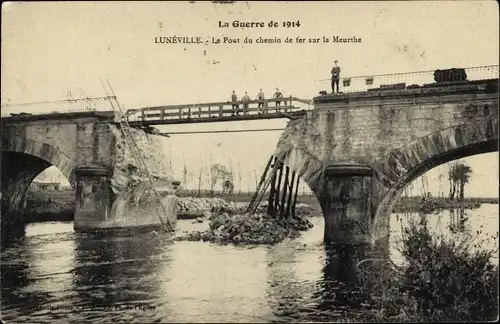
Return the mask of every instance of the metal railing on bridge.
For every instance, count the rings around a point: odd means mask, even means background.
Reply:
[[[111,96],[106,96],[104,97],[91,97],[75,99],[67,99],[52,101],[45,101],[13,104],[9,103],[2,103],[1,108],[1,117],[30,115],[53,114],[67,113],[88,112],[104,111],[109,110],[109,100],[116,99]]]
[[[420,86],[427,84],[435,83],[434,74],[437,70],[427,70],[425,71],[420,71],[400,73],[382,74],[359,76],[355,76],[340,78],[339,87],[340,93],[352,93],[368,91],[374,89],[384,88],[388,86],[400,85],[402,87]],[[498,79],[499,75],[499,65],[488,65],[486,66],[481,66],[464,68],[466,75],[468,81],[494,79]],[[325,91],[328,93],[332,93],[331,84],[331,79],[323,79],[317,81],[319,90]]]
[[[133,124],[141,123],[152,124],[173,124],[185,122],[208,122],[232,120],[241,120],[275,118],[293,116],[302,113],[313,108],[312,101],[290,96],[279,99],[273,98],[274,99],[253,100],[245,102],[240,101],[234,102],[230,101],[166,106],[147,107],[138,109],[132,109],[127,111],[128,120]]]

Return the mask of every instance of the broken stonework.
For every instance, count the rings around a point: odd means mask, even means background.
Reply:
[[[115,196],[111,214],[115,216],[114,222],[119,226],[145,226],[161,224],[158,214],[162,217],[163,222],[175,223],[176,219],[177,198],[172,183],[175,179],[168,162],[169,160],[165,150],[167,138],[157,135],[146,134],[143,130],[130,129],[144,162],[148,169],[154,185],[160,197],[163,207],[159,204],[158,199],[154,193],[149,191],[146,185],[148,178],[146,174],[142,174],[136,158],[132,152],[120,129],[110,125],[111,130],[116,137],[116,157],[111,185],[112,190]]]

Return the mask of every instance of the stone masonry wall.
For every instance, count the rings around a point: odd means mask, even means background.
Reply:
[[[375,209],[384,196],[395,182],[386,173],[399,167],[404,173],[410,165],[402,167],[396,159],[391,166],[385,164],[393,152],[412,145],[427,136],[445,131],[449,136],[436,135],[424,148],[418,147],[418,151],[407,153],[415,155],[412,164],[424,162],[433,153],[441,152],[476,141],[487,140],[486,128],[497,125],[497,121],[487,121],[491,118],[498,120],[498,95],[497,91],[486,91],[484,84],[439,88],[423,88],[413,90],[369,92],[357,94],[315,97],[315,111],[309,113],[302,119],[290,121],[282,134],[277,146],[275,155],[284,154],[286,164],[301,175],[318,197],[322,195],[323,185],[322,171],[325,166],[333,164],[354,163],[371,166],[375,171],[373,205]],[[461,125],[479,125],[476,135],[467,130],[455,135]],[[444,145],[439,142],[444,140],[454,144]],[[458,136],[465,139],[460,141],[454,139]],[[427,152],[421,153],[422,148]]]

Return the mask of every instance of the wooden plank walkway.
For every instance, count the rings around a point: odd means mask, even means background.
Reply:
[[[304,116],[309,109],[299,107],[296,103],[307,104],[311,104],[311,100],[305,100],[293,97],[281,98],[281,105],[277,107],[276,99],[254,100],[248,102],[245,107],[241,102],[237,102],[237,109],[233,109],[233,102],[220,102],[180,105],[151,107],[129,110],[126,112],[130,126],[135,127],[155,125],[180,124],[193,123],[208,123],[234,121],[255,120],[285,118],[294,119]]]

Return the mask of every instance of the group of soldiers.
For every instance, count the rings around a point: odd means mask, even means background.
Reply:
[[[239,101],[234,89],[231,96],[232,110],[233,108],[233,115],[239,115],[240,111],[239,106],[240,102],[243,106],[243,114],[248,116],[248,110],[251,99],[246,92],[244,96]],[[255,100],[258,100],[258,108],[262,110],[258,114],[267,113],[267,105],[265,105],[265,97],[264,93],[261,88],[257,95]],[[276,91],[273,97],[276,104],[276,110],[280,112],[281,102],[283,98],[283,94],[276,87]],[[286,101],[285,104],[286,106]]]
[[[251,100],[247,93],[240,99],[239,101],[234,89],[231,96],[231,100],[233,112],[232,115],[239,115],[240,112],[239,107],[240,102],[243,106],[243,114],[248,115],[249,104]],[[339,92],[339,88],[340,74],[341,70],[337,60],[334,61],[334,66],[331,71],[331,79],[332,93]],[[265,103],[265,96],[261,88],[255,99],[258,100],[258,108],[262,110],[258,114],[267,113],[267,105],[263,103]],[[283,98],[283,94],[276,87],[276,91],[273,97],[276,103],[276,111],[280,111],[281,103]],[[285,104],[286,107],[286,101]]]

